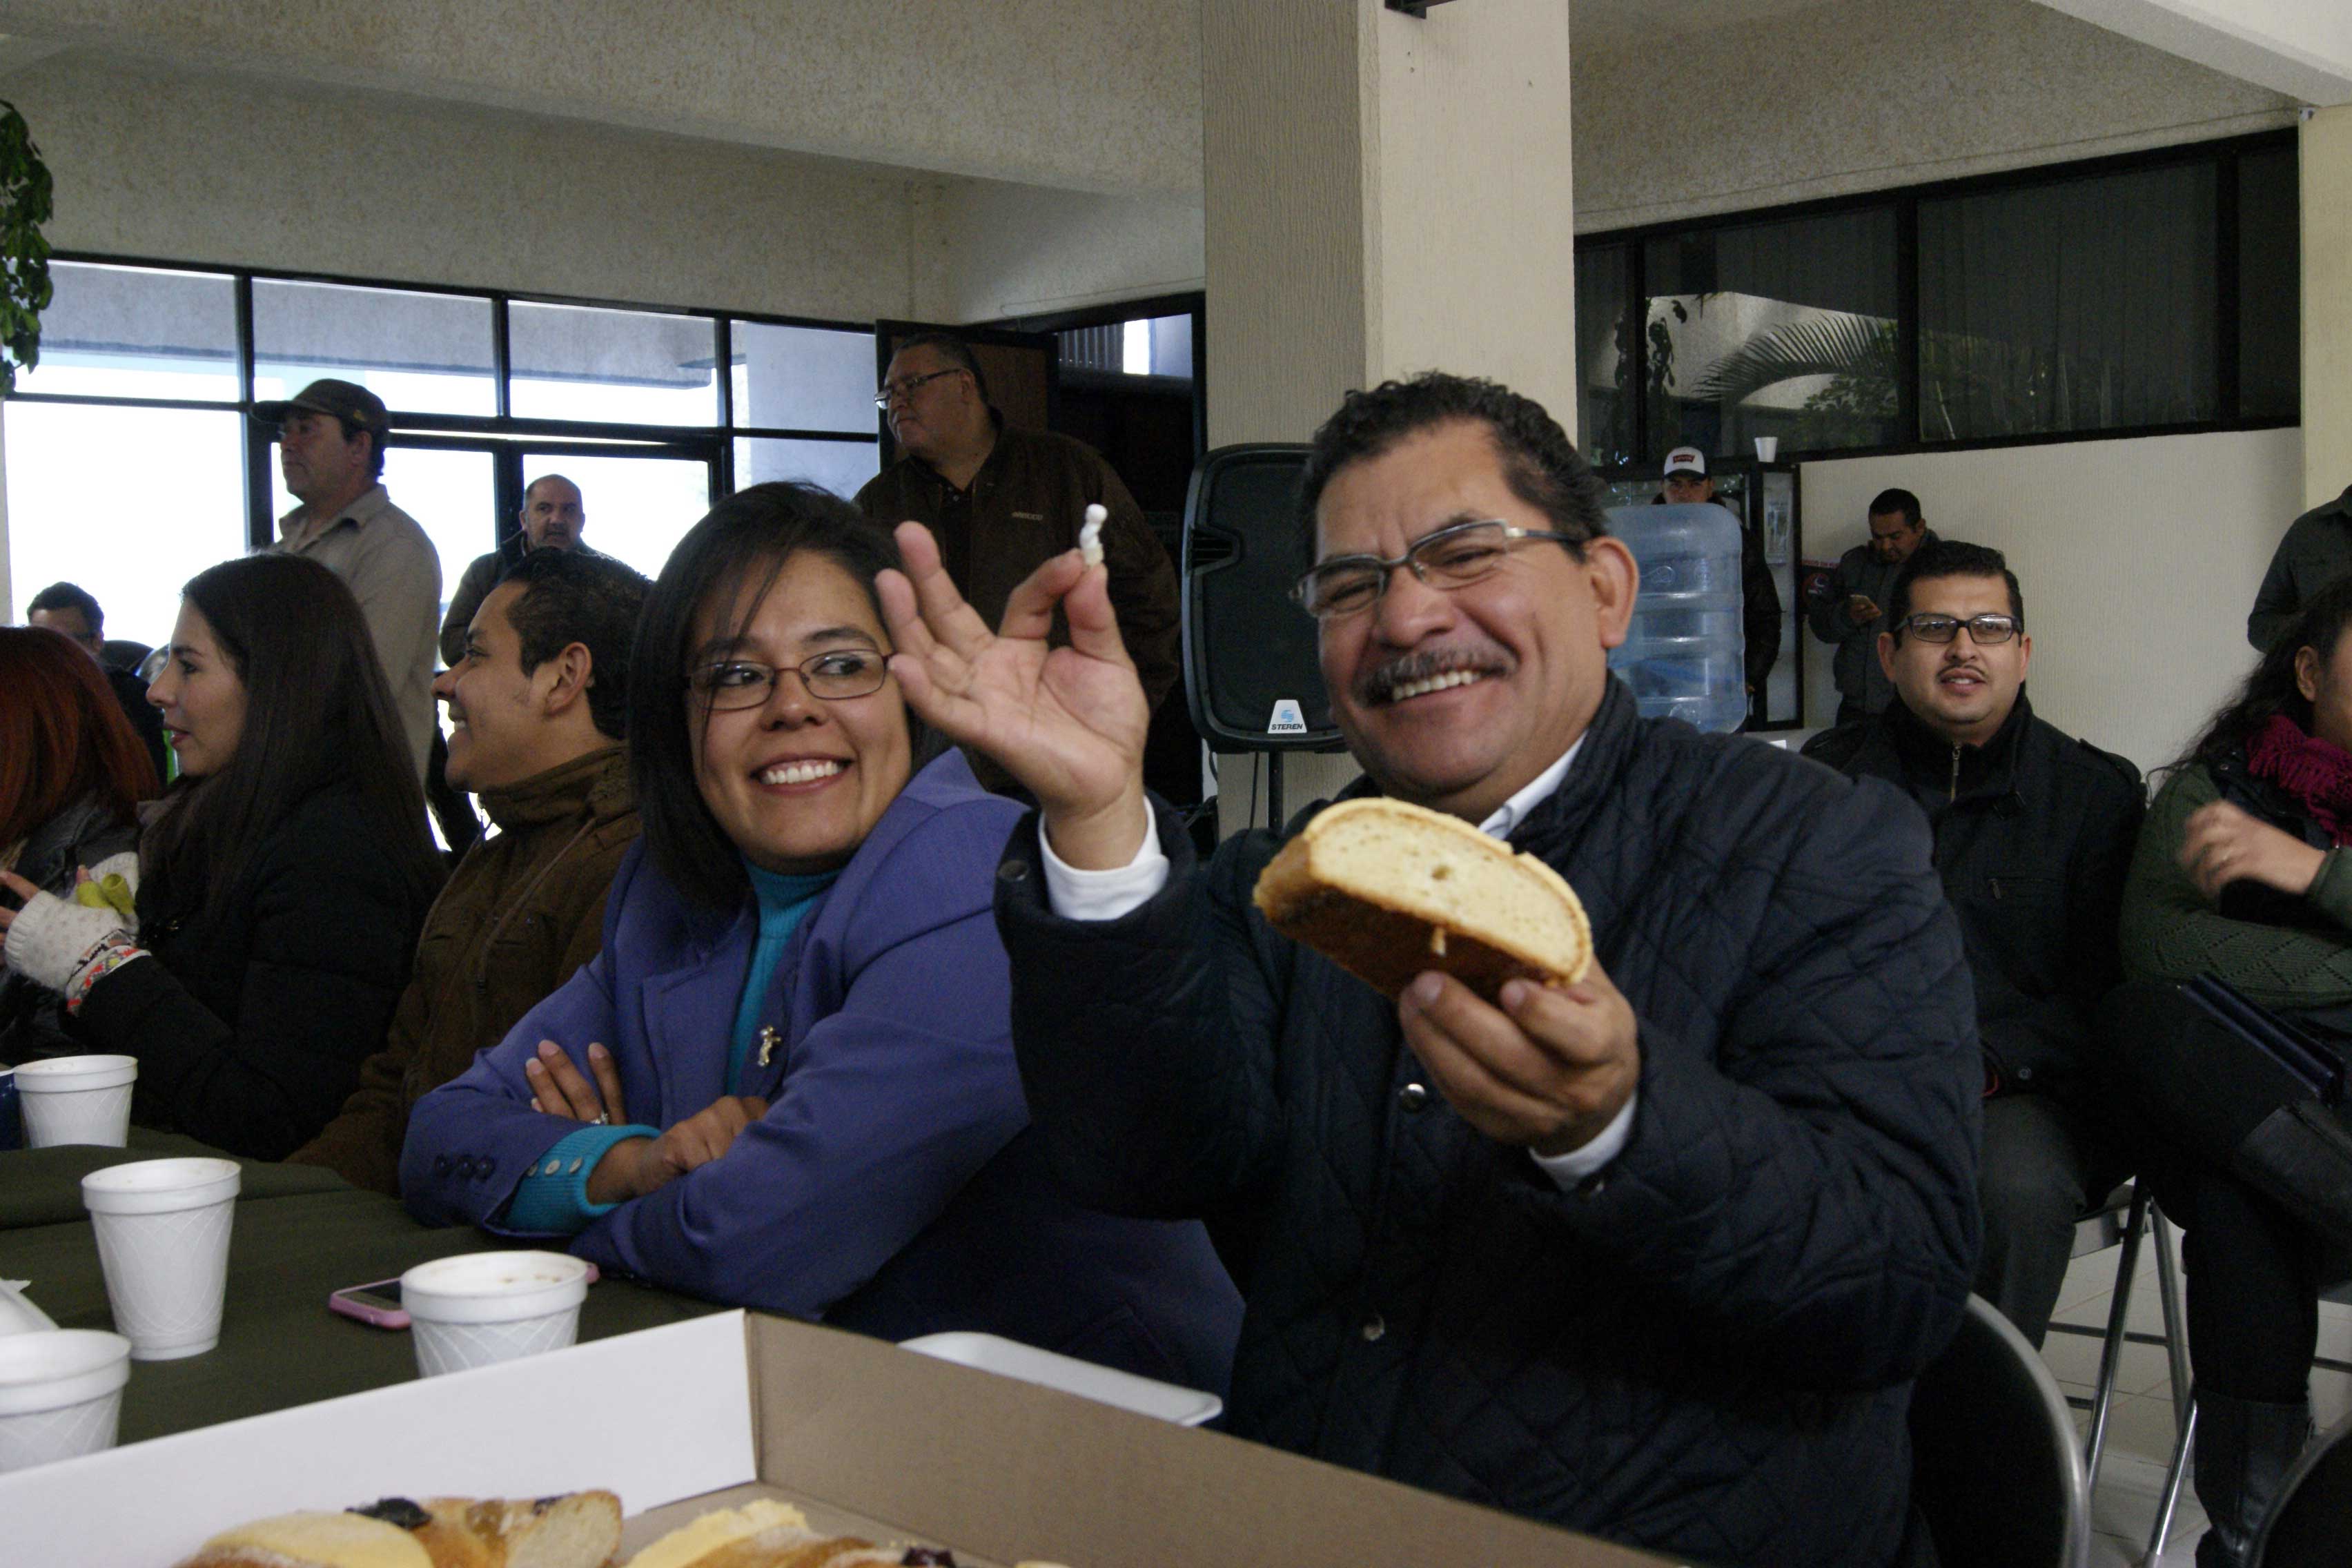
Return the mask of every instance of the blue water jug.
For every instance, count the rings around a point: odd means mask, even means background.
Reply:
[[[1627,641],[1609,655],[1610,668],[1629,685],[1643,716],[1680,718],[1703,731],[1738,731],[1749,711],[1744,668],[1741,526],[1729,511],[1715,504],[1621,506],[1608,512],[1610,531],[1628,547],[1640,567],[1641,579]]]

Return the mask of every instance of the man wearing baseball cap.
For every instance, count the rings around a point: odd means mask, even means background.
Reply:
[[[280,468],[289,489],[301,503],[279,519],[275,551],[309,555],[343,577],[363,611],[421,780],[436,723],[432,689],[441,579],[437,552],[416,521],[392,502],[381,480],[389,417],[383,402],[364,388],[345,381],[321,378],[289,400],[257,403],[253,416],[278,431]]]
[[[1778,655],[1781,636],[1783,608],[1763,553],[1760,533],[1741,519],[1745,678],[1754,719],[1763,718],[1766,684]],[[1668,453],[1664,470],[1662,500],[1675,504],[1718,504],[1715,484],[1708,475],[1706,455],[1696,447],[1683,446]]]

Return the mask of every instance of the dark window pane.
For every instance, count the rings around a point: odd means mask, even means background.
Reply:
[[[41,315],[40,364],[17,377],[18,392],[172,399],[235,401],[238,396],[234,279],[226,275],[58,261],[50,265],[54,300]]]
[[[253,284],[257,400],[289,398],[314,379],[330,376],[356,383],[377,394],[391,410],[490,416],[496,412],[490,301],[484,298],[257,279]]]
[[[2298,164],[2294,146],[2246,154],[2239,160],[2239,287],[2241,415],[2245,417],[2298,417],[2300,411],[2300,261]]]
[[[674,426],[712,426],[718,422],[715,324],[708,319],[643,311],[514,301],[509,311],[512,413],[520,417]]]
[[[1650,461],[1684,443],[1719,456],[1746,455],[1755,437],[1775,436],[1786,451],[1824,450],[1885,445],[1897,440],[1895,221],[1892,208],[1870,208],[1814,217],[1694,231],[1648,240],[1645,252],[1647,381]]]
[[[734,423],[739,426],[872,433],[877,429],[875,338],[872,332],[738,321],[732,326]]]
[[[2216,363],[2215,174],[2212,163],[2199,163],[2079,179],[1920,204],[1921,436],[1927,441],[2075,432],[2207,420],[2219,413]]]
[[[1575,258],[1579,446],[1596,468],[1628,464],[1635,459],[1636,389],[1632,384],[1636,362],[1632,337],[1634,329],[1629,305],[1631,246],[1614,246],[1581,251]]]

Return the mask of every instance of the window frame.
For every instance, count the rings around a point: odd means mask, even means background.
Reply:
[[[495,411],[491,416],[463,416],[391,409],[393,430],[385,446],[539,448],[551,442],[582,449],[706,458],[713,463],[721,496],[734,489],[734,442],[746,437],[843,442],[880,447],[884,433],[878,417],[872,432],[735,426],[731,372],[734,323],[739,321],[874,334],[874,322],[562,295],[316,271],[225,266],[157,257],[61,248],[52,261],[193,273],[232,279],[235,299],[237,396],[234,401],[124,397],[72,394],[17,393],[11,401],[236,412],[245,436],[244,502],[248,548],[260,548],[274,539],[269,458],[276,434],[254,418],[256,359],[253,289],[256,280],[386,289],[485,300],[490,304]],[[519,303],[580,307],[702,320],[710,324],[718,395],[717,424],[686,426],[517,417],[512,412],[509,305]]]
[[[2297,132],[2289,128],[1779,205],[1718,213],[1577,236],[1575,254],[1620,247],[1627,249],[1626,312],[1638,328],[1628,336],[1635,353],[1630,384],[1647,389],[1649,347],[1637,317],[1649,298],[1645,246],[1651,239],[1891,206],[1895,223],[1897,368],[1897,422],[1906,438],[1880,446],[1822,448],[1782,447],[1777,459],[1784,463],[2289,427],[2300,425],[2300,415],[2245,415],[2242,410],[2240,275],[2239,161],[2250,154],[2296,150]],[[1941,440],[1920,438],[1919,208],[1922,203],[2193,163],[2211,165],[2216,174],[2214,250],[2217,416],[2208,420]],[[1652,446],[1650,399],[1634,398],[1633,450],[1646,456]],[[1580,366],[1577,395],[1580,416],[1584,395]]]

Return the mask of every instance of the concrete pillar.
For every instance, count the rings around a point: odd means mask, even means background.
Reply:
[[[1540,399],[1573,431],[1574,351],[1568,3],[1564,0],[1489,0],[1433,7],[1424,20],[1385,9],[1379,0],[1207,0],[1203,6],[1204,199],[1211,443],[1304,438],[1350,387],[1429,367],[1496,376]]]
[[[2336,498],[2352,481],[2352,106],[2316,110],[2304,121],[2300,136],[2302,384],[2305,505],[2308,508]]]
[[[1569,0],[1480,0],[1433,6],[1423,20],[1387,9],[1381,0],[1203,0],[1202,77],[1209,439],[1212,444],[1306,439],[1348,390],[1430,368],[1496,377],[1544,403],[1573,436],[1576,429]],[[1342,784],[1356,772],[1349,759],[1293,756],[1286,762],[1286,798],[1292,808]],[[1228,759],[1222,776],[1223,827],[1239,827],[1251,794],[1244,759]]]

